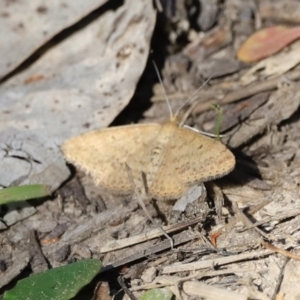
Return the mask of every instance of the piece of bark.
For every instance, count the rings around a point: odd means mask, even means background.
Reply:
[[[29,262],[29,255],[28,251],[24,251],[22,252],[18,252],[14,253],[13,261],[13,265],[8,267],[6,271],[1,274],[0,281],[0,288],[12,281],[15,278],[20,275],[21,272],[25,269]]]

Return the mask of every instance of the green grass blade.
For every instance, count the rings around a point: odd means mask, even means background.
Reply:
[[[216,125],[216,134],[217,138],[215,138],[219,141],[221,141],[220,134],[222,124],[223,114],[221,109],[219,105],[217,104],[212,104],[211,107],[218,113]]]
[[[3,188],[5,189],[0,190],[0,205],[9,203],[14,202],[22,201],[31,199],[44,197],[50,195],[50,187],[46,185],[36,184],[34,185],[28,185],[13,187]]]

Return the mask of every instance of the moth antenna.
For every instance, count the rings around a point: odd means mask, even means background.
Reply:
[[[194,98],[199,91],[209,82],[212,77],[212,74],[197,90],[193,93],[191,97],[186,100],[177,110],[175,114],[175,117],[177,117],[181,109],[191,101],[195,99]]]
[[[161,79],[160,73],[156,64],[153,60],[152,62],[154,67],[158,78],[161,85],[163,89],[164,94],[167,104],[170,114],[171,120],[173,117],[172,109],[171,107],[169,99],[168,100],[167,94],[165,88],[163,84],[162,77]]]

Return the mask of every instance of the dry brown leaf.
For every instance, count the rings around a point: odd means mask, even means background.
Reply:
[[[238,51],[237,56],[239,60],[249,63],[258,61],[264,58],[272,55],[278,52],[286,46],[296,40],[300,37],[300,27],[287,27],[278,25],[280,26],[274,26],[267,28],[261,30],[255,33],[247,39],[245,43],[242,45]]]
[[[288,51],[284,51],[267,58],[261,61],[256,64],[249,70],[243,75],[240,81],[242,85],[247,85],[251,83],[256,80],[260,79],[264,80],[264,79],[273,75],[280,75],[284,74],[299,64],[300,60],[300,41],[297,41],[289,47]]]

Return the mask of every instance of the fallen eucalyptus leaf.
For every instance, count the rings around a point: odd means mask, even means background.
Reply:
[[[255,33],[248,38],[238,51],[237,56],[239,60],[249,63],[258,61],[266,57],[268,57],[280,51],[286,46],[291,43],[300,38],[300,27],[291,27],[293,28],[278,25],[263,29]]]

